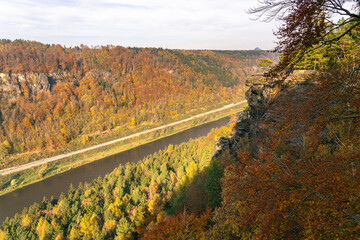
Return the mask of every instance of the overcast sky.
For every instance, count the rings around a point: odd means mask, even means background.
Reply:
[[[56,43],[68,46],[74,46],[82,44],[90,46],[113,44],[128,47],[155,47],[185,49],[253,49],[257,47],[264,49],[272,49],[276,40],[272,33],[276,26],[274,22],[268,23],[249,20],[253,17],[245,12],[252,6],[257,5],[257,1],[251,0],[130,0],[0,0],[0,38],[9,39],[19,39],[34,40],[46,43]]]

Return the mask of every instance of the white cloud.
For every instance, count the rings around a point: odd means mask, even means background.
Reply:
[[[251,49],[256,47],[267,48],[273,47],[274,38],[271,30],[275,24],[256,22],[251,21],[245,11],[255,2],[250,0],[229,0],[225,1],[213,0],[174,0],[170,1],[154,0],[134,0],[130,1],[118,0],[22,0],[0,0],[1,11],[0,18],[0,27],[3,33],[2,38],[8,38],[12,39],[19,38],[69,45],[78,45],[82,43],[90,45],[96,45],[117,44],[125,46],[148,46],[169,48],[216,49]]]

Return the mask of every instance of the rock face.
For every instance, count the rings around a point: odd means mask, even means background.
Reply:
[[[279,99],[286,97],[289,97],[293,100],[300,102],[303,100],[304,95],[313,85],[312,80],[317,72],[313,71],[297,70],[290,74],[285,80],[275,77],[271,79],[266,78],[264,75],[255,75],[246,80],[246,84],[249,88],[246,93],[246,97],[248,101],[250,119],[249,120],[249,134],[250,138],[251,152],[255,154],[261,152],[262,147],[261,144],[261,140],[265,138],[265,128],[271,127],[270,123],[275,123],[281,120],[283,116],[279,115]],[[295,146],[298,146],[302,141],[301,136],[293,138],[288,144]]]
[[[249,109],[240,115],[237,123],[234,128],[230,138],[220,138],[216,144],[215,147],[213,156],[216,157],[228,149],[231,154],[235,154],[237,150],[244,147],[243,141],[249,141],[249,149],[254,155],[262,151],[261,140],[265,138],[265,128],[269,127],[268,123],[272,123],[280,121],[282,116],[278,114],[279,106],[277,103],[278,99],[282,98],[285,94],[298,101],[302,101],[305,92],[307,92],[313,85],[311,79],[313,79],[316,72],[312,71],[298,70],[291,73],[286,79],[282,79],[275,77],[270,79],[262,74],[254,75],[247,79],[246,84],[249,88],[246,93]],[[298,136],[293,138],[288,144],[295,146],[297,146],[302,143],[302,136]],[[249,138],[247,140],[243,137]]]
[[[238,149],[239,149],[242,142],[246,136],[249,132],[249,116],[247,111],[243,111],[245,112],[241,112],[235,125],[230,136],[231,137],[223,137],[219,138],[215,144],[214,148],[213,157],[217,157],[227,150],[231,154],[235,154],[237,150]]]
[[[0,73],[0,93],[2,93],[2,96],[11,100],[14,100],[22,94],[22,88],[27,87],[29,91],[29,94],[35,95],[41,91],[50,91],[53,86],[59,81],[63,81],[66,77],[66,74],[62,74],[50,73],[47,74],[43,73]]]
[[[269,79],[264,76],[264,74],[258,74],[252,76],[246,80],[246,86],[249,87],[248,91],[246,92],[246,96],[250,110],[250,118],[255,120],[261,118],[267,110],[268,108],[281,93],[286,89],[292,89],[298,91],[303,91],[305,86],[309,86],[310,81],[315,73],[314,71],[296,70],[289,75],[284,81],[276,77]]]
[[[58,83],[63,82],[68,82],[74,85],[78,85],[78,79],[81,77],[72,75],[66,72],[58,73],[41,73],[30,72],[26,73],[0,73],[0,98],[11,102],[15,101],[18,97],[25,94],[25,92],[31,96],[37,95],[40,92],[51,91],[54,86]],[[96,78],[100,78],[110,82],[114,83],[118,81],[110,72],[102,71],[88,71],[85,76]]]

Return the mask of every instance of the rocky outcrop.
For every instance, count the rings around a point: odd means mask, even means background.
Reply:
[[[279,115],[280,99],[287,97],[299,102],[303,101],[304,93],[308,91],[313,85],[313,81],[311,81],[317,73],[314,71],[296,70],[284,79],[277,77],[269,78],[263,75],[265,74],[251,76],[251,77],[247,79],[246,84],[249,88],[246,93],[246,97],[248,101],[250,119],[249,117],[249,131],[251,150],[252,153],[256,153],[261,152],[262,148],[261,144],[261,140],[266,138],[265,133],[265,129],[271,127],[271,124],[278,122],[283,119],[280,113]],[[299,145],[303,140],[298,137],[294,137],[289,144],[295,146]]]
[[[66,72],[58,73],[41,73],[30,72],[26,73],[0,73],[0,97],[11,102],[14,101],[26,91],[27,91],[30,96],[36,95],[37,93],[45,91],[51,91],[54,86],[58,83],[63,82],[69,82],[74,85],[77,85],[80,78],[80,76],[74,76]],[[102,79],[108,82],[114,83],[118,81],[110,72],[104,71],[90,71],[85,74],[85,76],[90,77],[97,79]]]
[[[304,91],[304,86],[308,86],[310,84],[310,80],[316,72],[314,71],[296,70],[283,80],[278,77],[270,78],[266,77],[265,74],[258,74],[252,76],[246,80],[246,86],[250,88],[248,90],[246,93],[246,98],[247,98],[250,111],[250,118],[256,120],[262,117],[267,110],[270,105],[278,96],[284,89],[292,89],[298,91]]]
[[[59,81],[64,81],[64,79],[68,77],[66,73],[61,74],[53,73],[36,73],[30,72],[32,73],[0,73],[0,91],[3,97],[10,100],[14,100],[22,94],[22,90],[26,86],[29,91],[29,94],[34,95],[41,91],[50,91],[53,86]]]
[[[0,92],[4,93],[1,95],[5,95],[5,94],[9,95],[9,97],[13,98],[17,98],[21,93],[20,87],[21,87],[20,83],[18,80],[18,78],[11,78],[11,76],[10,74],[0,73]]]
[[[231,137],[220,137],[215,144],[214,150],[213,153],[213,157],[217,157],[223,153],[223,152],[227,151],[231,154],[235,154],[237,149],[239,149],[242,144],[241,144],[244,140],[244,138],[248,135],[249,131],[249,118],[248,111],[244,111],[239,114],[238,119],[234,127],[230,136]]]
[[[305,92],[309,90],[313,85],[312,80],[317,72],[313,71],[297,70],[284,79],[277,77],[270,78],[263,74],[256,74],[247,79],[246,84],[249,88],[246,93],[249,109],[240,115],[237,123],[234,128],[230,138],[220,138],[216,143],[213,156],[215,157],[220,156],[222,152],[227,151],[233,154],[239,149],[244,147],[244,142],[249,141],[249,150],[254,154],[261,152],[262,148],[261,141],[266,138],[264,130],[271,125],[267,123],[274,123],[281,120],[282,116],[278,114],[279,105],[277,103],[278,99],[282,98],[286,94],[301,102]],[[289,145],[298,146],[302,141],[301,136],[298,136],[291,139]]]

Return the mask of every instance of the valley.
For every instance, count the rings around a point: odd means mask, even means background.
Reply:
[[[26,186],[0,197],[0,221],[4,221],[7,217],[11,217],[17,212],[21,212],[24,207],[28,207],[35,202],[41,202],[45,196],[48,200],[53,197],[58,198],[61,193],[68,193],[70,185],[76,187],[80,182],[81,184],[90,183],[95,179],[99,177],[103,177],[120,165],[124,166],[127,163],[135,163],[141,160],[148,155],[158,151],[166,149],[170,145],[177,145],[188,141],[208,134],[212,128],[219,128],[229,123],[229,116],[216,121],[200,125],[173,135],[156,140],[116,154],[108,156],[91,163],[71,169],[65,172]]]
[[[136,2],[129,4],[94,2],[55,2],[56,10],[76,10],[78,18],[71,18],[77,31],[66,35],[49,34],[47,39],[58,37],[60,43],[82,39],[91,42],[100,42],[100,38],[136,40],[145,47],[125,47],[118,45],[65,45],[18,39],[0,39],[0,222],[0,240],[17,239],[93,240],[240,239],[360,239],[360,1],[303,1],[265,0],[254,3],[249,1],[220,3],[215,1]],[[18,24],[8,21],[3,10],[3,20],[8,22],[11,32],[37,25],[37,21],[31,17],[31,24]],[[271,51],[260,50],[271,41],[268,32],[272,25],[275,48]],[[261,21],[250,25],[240,11],[251,14],[252,19],[266,22],[270,27],[264,28]],[[241,48],[246,41],[252,50],[224,50]],[[35,33],[40,36],[47,27],[42,25]],[[91,31],[84,18],[92,22]],[[15,1],[18,6],[25,6],[21,1]],[[4,5],[16,7],[11,1]],[[177,46],[172,49],[161,48],[165,46]],[[47,25],[54,26],[52,19]]]

